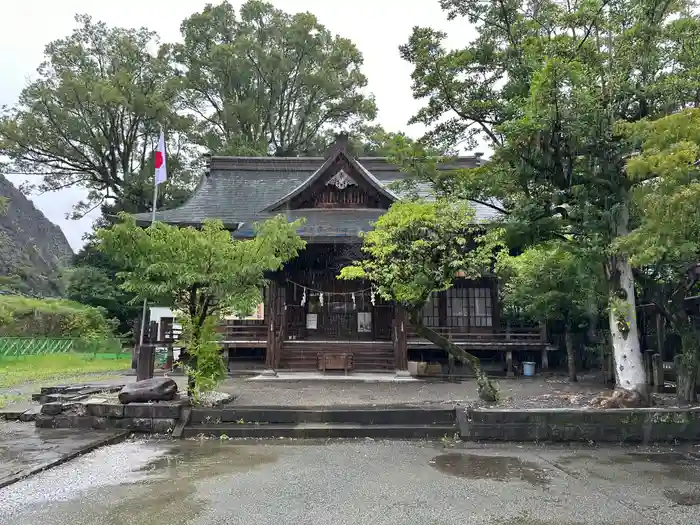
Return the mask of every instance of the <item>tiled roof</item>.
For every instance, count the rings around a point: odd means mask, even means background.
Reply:
[[[312,177],[327,160],[323,158],[235,157],[211,157],[209,172],[202,179],[191,197],[179,208],[156,212],[156,220],[173,224],[196,225],[207,219],[215,218],[220,220],[238,236],[251,236],[254,222],[265,220],[273,214],[263,211],[288,196]],[[305,237],[333,237],[356,236],[359,231],[367,231],[383,211],[375,209],[316,209],[312,210],[293,210],[286,212],[292,220],[301,216],[306,217],[306,223],[299,233]],[[406,176],[384,158],[362,158],[357,159],[364,169],[377,181],[385,186]],[[495,212],[490,208],[475,203],[477,221],[493,219]],[[479,159],[474,157],[460,157],[455,162],[460,167],[474,167]],[[151,213],[136,214],[137,222],[148,223],[151,219]],[[425,187],[421,193],[428,191]]]

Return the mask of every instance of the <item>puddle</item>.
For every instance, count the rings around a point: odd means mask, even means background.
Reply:
[[[228,473],[245,472],[260,466],[277,461],[278,457],[269,450],[253,447],[243,446],[210,440],[202,442],[192,441],[182,441],[174,448],[160,457],[155,458],[138,470],[147,473],[159,478],[166,478],[170,480],[180,480],[184,478],[205,479]]]
[[[430,465],[445,474],[472,479],[489,479],[499,481],[506,481],[516,479],[522,480],[537,486],[547,485],[550,481],[545,470],[534,463],[520,460],[519,458],[506,456],[489,456],[469,454],[452,453],[436,456],[430,461]]]
[[[664,491],[664,496],[678,505],[683,506],[693,506],[700,505],[700,491],[694,491],[688,492],[682,491],[675,489],[668,489]]]

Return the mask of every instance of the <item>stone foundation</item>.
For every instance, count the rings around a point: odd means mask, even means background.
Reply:
[[[535,441],[564,442],[588,441],[621,443],[626,442],[644,443],[700,440],[700,408],[678,409],[670,408],[602,409],[469,409],[459,410],[457,416],[461,439],[467,441],[516,441],[531,442]]]

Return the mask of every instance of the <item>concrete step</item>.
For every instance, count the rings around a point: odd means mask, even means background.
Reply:
[[[289,424],[309,423],[318,424],[386,425],[454,425],[456,420],[455,408],[440,406],[432,407],[307,407],[303,408],[291,407],[252,407],[196,408],[192,411],[191,425],[224,424],[228,423]]]
[[[301,423],[295,425],[283,424],[251,425],[247,424],[223,425],[206,425],[185,427],[183,437],[190,438],[201,435],[214,436],[226,436],[230,438],[287,438],[310,439],[335,438],[364,438],[387,439],[426,439],[437,440],[446,436],[452,438],[457,431],[456,425],[365,425],[343,424]]]

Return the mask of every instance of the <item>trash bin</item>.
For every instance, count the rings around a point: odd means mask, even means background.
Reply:
[[[533,377],[535,374],[535,362],[523,362],[523,375],[526,377]]]

